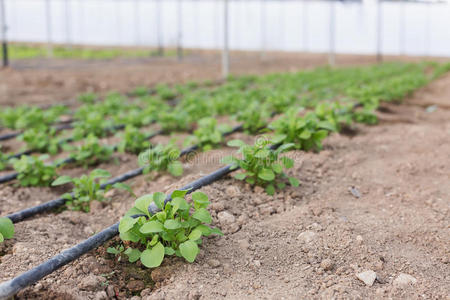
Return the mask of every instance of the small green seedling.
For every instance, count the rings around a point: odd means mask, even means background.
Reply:
[[[10,239],[14,237],[15,230],[14,229],[14,225],[12,221],[8,218],[4,217],[0,217],[0,243],[4,241],[6,239]]]
[[[180,156],[180,151],[178,147],[172,143],[166,145],[158,144],[143,152],[139,154],[138,161],[139,165],[144,168],[143,173],[146,174],[152,171],[160,172],[163,171],[167,171],[174,176],[181,176],[183,173],[183,168],[182,164],[179,160]]]
[[[307,151],[310,150],[322,150],[322,140],[328,136],[328,131],[335,131],[335,126],[327,121],[320,121],[314,113],[310,112],[303,116],[299,116],[299,110],[295,108],[291,108],[281,117],[270,124],[269,128],[274,130],[275,135],[272,140],[275,144],[280,143],[286,144],[289,143],[293,143],[295,148]]]
[[[84,104],[93,104],[98,97],[95,93],[89,92],[81,94],[77,97],[77,99],[78,101]]]
[[[126,152],[134,154],[137,154],[144,150],[150,146],[150,142],[148,140],[147,135],[141,132],[136,128],[132,126],[127,126],[124,132],[119,134],[121,139],[118,145],[118,150],[121,152]]]
[[[38,152],[44,153],[48,153],[53,155],[59,152],[62,147],[61,141],[55,137],[56,135],[56,128],[50,127],[44,125],[42,126],[28,129],[24,131],[22,135],[19,136],[19,139],[23,141],[27,144],[28,149],[32,149]]]
[[[142,196],[135,201],[135,206],[129,210],[121,220],[119,226],[120,237],[123,242],[132,244],[133,245],[123,252],[128,255],[130,262],[140,260],[142,264],[148,268],[154,268],[160,266],[165,256],[177,255],[192,263],[200,251],[198,246],[202,241],[202,236],[208,236],[212,234],[224,235],[219,229],[207,226],[213,221],[207,207],[210,203],[206,194],[199,192],[192,193],[193,204],[189,204],[185,199],[187,191],[174,191],[171,196],[172,201],[165,204],[166,195],[159,192],[152,194]],[[149,213],[148,208],[153,202],[160,211],[152,215]]]
[[[100,169],[95,169],[88,175],[83,175],[78,178],[73,178],[69,176],[61,176],[52,183],[52,186],[64,185],[71,182],[74,186],[72,193],[67,193],[62,196],[68,200],[66,204],[71,210],[89,212],[90,210],[90,203],[95,200],[100,202],[105,200],[105,193],[112,188],[124,189],[128,191],[133,195],[130,187],[123,183],[117,183],[111,186],[109,185],[102,189],[101,186],[111,175],[108,171]]]
[[[71,157],[79,164],[85,167],[97,164],[103,162],[109,161],[112,155],[114,149],[113,146],[109,146],[101,144],[99,140],[93,135],[89,135],[85,140],[84,144],[76,146],[71,146],[67,145],[65,148],[71,151]]]
[[[55,166],[46,164],[43,162],[50,156],[46,155],[43,155],[39,157],[29,156],[24,155],[19,159],[15,158],[10,160],[14,168],[18,174],[17,178],[22,186],[49,186],[54,179],[57,175]]]
[[[268,195],[273,195],[276,188],[283,189],[286,185],[284,181],[287,179],[291,185],[296,187],[300,184],[296,178],[287,176],[283,171],[283,167],[287,169],[292,168],[294,164],[293,160],[287,157],[280,157],[281,154],[295,147],[292,143],[282,145],[275,150],[270,148],[271,141],[267,140],[258,140],[253,147],[239,140],[228,141],[228,145],[234,147],[239,147],[238,153],[241,153],[242,158],[237,158],[233,156],[228,156],[223,159],[223,163],[231,163],[234,168],[240,167],[243,171],[233,175],[237,180],[245,180],[248,184],[264,187]]]
[[[251,134],[255,134],[259,132],[266,126],[268,122],[270,117],[270,113],[267,105],[261,104],[262,103],[252,102],[247,108],[242,110],[238,112],[237,116],[237,120],[243,122],[244,131]]]
[[[198,128],[194,131],[194,135],[189,139],[187,140],[187,144],[196,144],[205,151],[211,150],[219,145],[224,140],[223,135],[226,132],[231,130],[231,127],[227,125],[217,125],[217,120],[213,118],[208,117],[199,120],[198,124]]]

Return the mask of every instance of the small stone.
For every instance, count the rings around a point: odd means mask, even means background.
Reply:
[[[357,235],[356,238],[356,240],[358,244],[362,244],[364,240],[362,236],[361,235]]]
[[[133,292],[135,292],[143,290],[145,287],[145,283],[143,281],[137,280],[131,280],[127,285],[127,289]]]
[[[265,191],[264,188],[263,188],[259,186],[255,186],[254,188],[254,192],[257,194],[261,194],[266,192]]]
[[[139,300],[143,299],[139,296],[134,296],[129,299],[131,300]]]
[[[106,292],[109,298],[115,298],[116,296],[115,290],[113,285],[108,285],[106,289]]]
[[[94,234],[94,230],[89,226],[86,226],[84,229],[84,233],[88,235],[92,235]]]
[[[201,298],[201,294],[198,290],[194,290],[190,292],[189,291],[188,300],[197,300]]]
[[[393,285],[401,287],[406,286],[410,284],[415,284],[417,281],[418,280],[414,277],[408,274],[402,273],[401,272],[393,282]]]
[[[305,243],[309,243],[315,240],[317,235],[316,234],[315,232],[311,231],[304,231],[298,235],[297,239]]]
[[[259,268],[261,266],[261,262],[258,260],[256,260],[253,262],[254,266]]]
[[[328,271],[332,269],[334,265],[332,261],[329,259],[324,259],[324,261],[323,259],[320,265],[321,267],[324,271]]]
[[[363,282],[368,286],[372,286],[377,277],[376,273],[374,271],[370,270],[369,270],[367,271],[366,271],[356,274],[356,277]]]
[[[151,277],[154,282],[161,282],[165,280],[170,278],[171,274],[170,270],[166,267],[161,267],[154,269],[151,273]]]
[[[238,188],[239,187],[233,186],[228,186],[225,191],[225,192],[229,197],[233,197],[237,196],[240,192]]]
[[[243,250],[248,250],[248,249],[250,245],[249,240],[247,239],[242,239],[237,241],[239,247]]]
[[[140,297],[144,297],[147,296],[151,294],[152,290],[151,288],[147,288],[147,289],[142,290],[140,294],[142,296]]]
[[[221,264],[219,260],[215,259],[212,259],[208,260],[208,265],[212,267],[212,268],[216,268],[220,266]]]
[[[210,209],[213,211],[219,212],[224,210],[225,208],[224,203],[220,202],[215,202],[217,203],[213,203],[210,205]]]
[[[83,290],[88,290],[92,291],[97,289],[100,285],[100,284],[106,280],[104,277],[92,275],[88,275],[87,277],[83,278],[79,284],[78,285],[79,288]]]
[[[104,300],[108,299],[108,296],[106,292],[104,291],[99,291],[101,292],[97,292],[95,295],[94,299],[97,300]]]
[[[236,219],[235,218],[232,214],[226,211],[221,211],[223,212],[219,212],[217,216],[219,221],[222,225],[224,224],[228,225],[234,223]]]

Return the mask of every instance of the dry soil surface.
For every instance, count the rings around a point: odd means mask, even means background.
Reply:
[[[228,177],[202,189],[210,196],[214,225],[223,229],[225,236],[205,239],[200,255],[195,263],[189,264],[179,259],[167,259],[163,266],[152,271],[123,261],[117,262],[105,251],[108,244],[86,255],[21,292],[18,299],[215,299],[222,298],[235,299],[362,298],[447,299],[450,294],[450,171],[450,74],[418,91],[401,105],[385,105],[378,126],[357,126],[355,136],[333,135],[326,140],[324,150],[319,153],[293,152],[289,154],[297,162],[289,174],[302,180],[299,188],[290,187],[272,197]],[[111,193],[112,200],[106,203],[94,203],[90,214],[67,211],[42,215],[16,225],[16,237],[0,246],[0,282],[16,276],[117,221],[132,204],[134,200],[124,192]],[[217,168],[218,158],[223,152],[218,151],[188,163],[186,173],[180,180],[164,175],[150,180],[140,177],[131,183],[137,195],[158,191],[171,191]],[[63,191],[47,189],[20,189],[11,184],[0,188],[0,204],[1,215],[54,198]],[[135,166],[135,158],[118,154],[119,165],[100,165],[117,174]]]

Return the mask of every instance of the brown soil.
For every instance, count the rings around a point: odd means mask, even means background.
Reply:
[[[357,126],[356,136],[333,135],[326,140],[324,150],[319,153],[290,152],[296,163],[289,175],[300,178],[302,185],[298,188],[290,187],[272,197],[228,177],[202,189],[210,196],[214,224],[222,228],[226,236],[205,239],[200,255],[195,263],[189,264],[179,259],[167,259],[163,266],[153,271],[123,261],[118,263],[105,251],[110,243],[86,255],[21,292],[19,299],[176,299],[208,299],[227,298],[231,299],[366,298],[447,298],[450,293],[450,234],[450,187],[449,183],[450,154],[450,111],[446,109],[450,104],[450,74],[419,91],[402,105],[386,105],[379,126]],[[69,211],[42,215],[16,225],[16,237],[0,246],[0,283],[16,276],[117,221],[134,202],[125,192],[113,192],[108,203],[94,203],[90,214]],[[219,157],[230,150],[225,149],[203,154],[188,162],[185,174],[180,180],[163,174],[150,181],[141,176],[131,182],[137,195],[158,191],[171,191],[217,168]],[[60,192],[49,189],[25,189],[2,185],[0,192],[0,215],[55,198]],[[131,156],[118,155],[121,165],[101,165],[116,174],[135,167],[137,161]],[[376,271],[376,279],[372,286],[367,286],[355,276],[366,270]],[[219,223],[217,215],[225,210],[236,219],[230,223]],[[416,283],[405,283],[397,278],[402,273],[413,276]],[[426,106],[438,104],[435,112],[426,112]]]

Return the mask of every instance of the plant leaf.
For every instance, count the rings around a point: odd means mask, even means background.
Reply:
[[[166,220],[164,224],[164,228],[171,230],[175,230],[176,229],[181,228],[181,224],[178,220],[174,220],[170,219],[171,220]]]
[[[199,251],[198,245],[194,242],[190,240],[188,240],[181,244],[180,245],[179,247],[181,255],[187,260],[187,261],[192,263],[195,259]]]
[[[154,268],[160,266],[163,260],[165,252],[164,246],[159,242],[151,249],[147,249],[142,252],[140,258],[142,264],[148,268]]]
[[[259,178],[269,182],[274,180],[275,179],[275,175],[273,171],[269,169],[265,168],[258,173],[258,176]]]
[[[210,215],[208,211],[204,208],[198,208],[200,209],[196,210],[192,216],[193,218],[202,222],[203,223],[210,224],[212,220]]]
[[[14,225],[12,221],[8,218],[4,217],[0,217],[0,233],[3,237],[4,238],[8,239],[13,238],[14,234]]]
[[[189,239],[194,241],[200,239],[202,235],[202,231],[199,229],[194,229],[189,235],[188,237]]]
[[[160,232],[164,230],[163,225],[162,223],[156,220],[154,220],[152,221],[146,222],[140,229],[139,231],[142,233],[147,234],[152,233],[156,233]]]
[[[296,187],[300,186],[299,185],[299,181],[298,179],[293,177],[289,177],[289,179],[288,179],[291,186]]]
[[[72,182],[72,178],[69,176],[63,175],[65,176],[61,176],[59,177],[54,181],[53,181],[51,185],[54,186],[62,185],[68,183]]]

